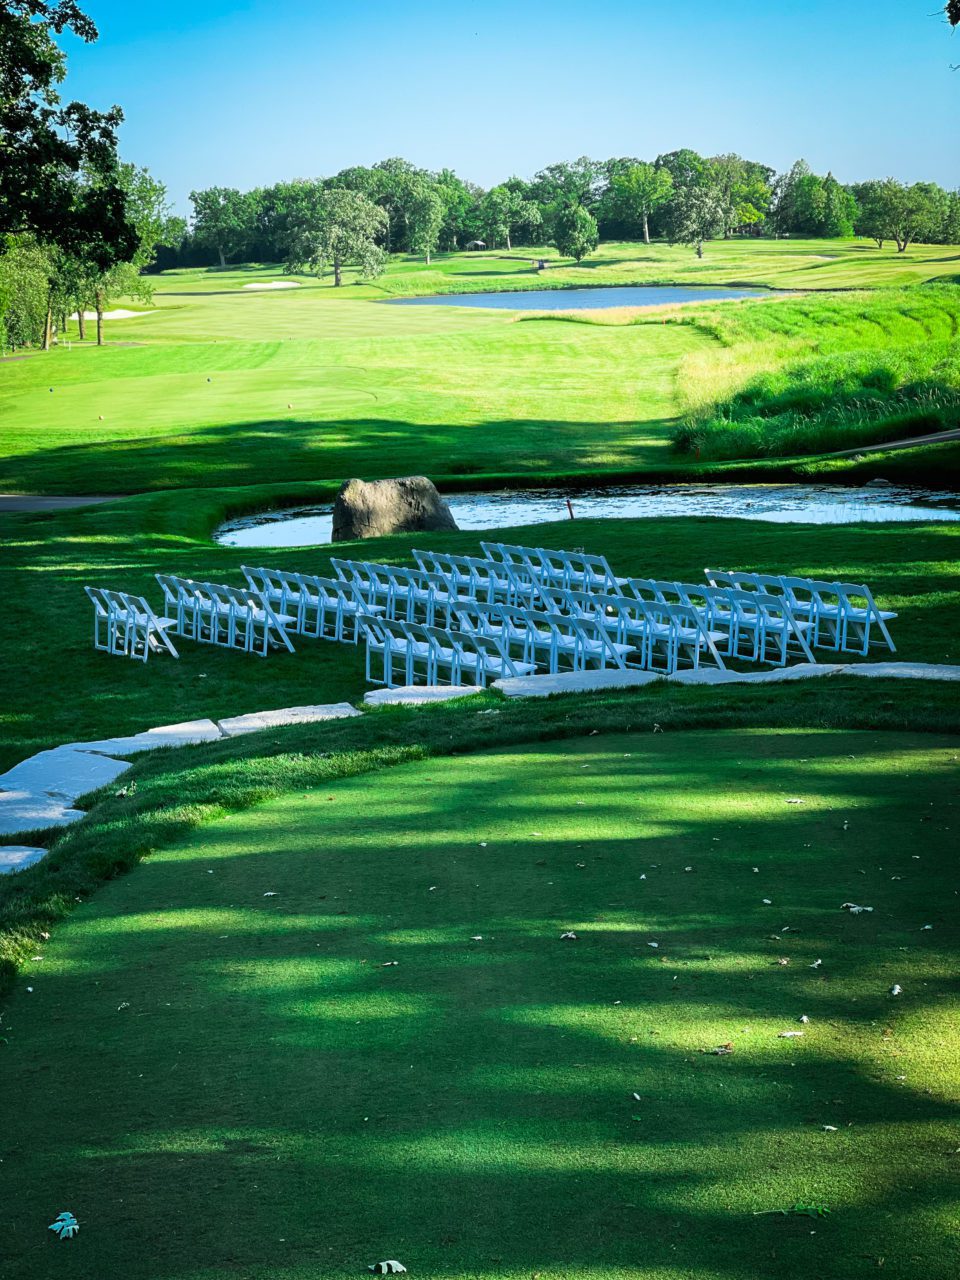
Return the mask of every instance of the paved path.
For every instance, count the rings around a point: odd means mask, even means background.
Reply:
[[[110,502],[129,495],[46,496],[38,495],[22,495],[0,494],[0,512],[33,512],[54,511]]]
[[[877,443],[866,445],[851,449],[833,452],[825,455],[819,455],[825,457],[840,457],[862,455],[884,451],[899,450],[927,444],[936,444],[960,439],[960,428],[945,430],[927,435],[897,440],[885,443]]]

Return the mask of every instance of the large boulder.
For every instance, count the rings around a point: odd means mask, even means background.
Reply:
[[[341,486],[334,503],[332,538],[333,542],[350,541],[402,532],[457,530],[457,525],[447,504],[441,497],[433,483],[425,476],[410,476],[401,478],[366,482],[359,479],[350,479]]]

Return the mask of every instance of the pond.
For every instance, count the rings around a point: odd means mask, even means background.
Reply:
[[[703,516],[750,519],[778,523],[846,524],[855,522],[926,521],[960,521],[960,494],[879,484],[855,488],[823,485],[742,485],[696,484],[514,490],[449,495],[446,499],[461,530],[488,530],[570,519],[569,502],[574,518],[649,518]],[[253,548],[277,548],[330,543],[332,532],[332,504],[265,512],[228,521],[215,532],[214,539],[224,546]]]
[[[648,307],[686,303],[770,296],[772,291],[758,288],[739,288],[696,286],[609,286],[611,287],[541,289],[525,291],[454,294],[391,299],[388,304],[411,306],[431,305],[494,308],[518,310],[546,310],[559,311],[624,307]]]

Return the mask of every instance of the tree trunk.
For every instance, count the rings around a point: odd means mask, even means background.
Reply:
[[[96,323],[97,333],[97,346],[103,346],[103,297],[102,292],[98,289],[95,293]]]
[[[699,240],[696,244],[696,254],[699,259],[703,259],[703,241]]]
[[[342,265],[340,259],[334,259],[333,265],[334,273],[334,278],[335,287],[341,287],[342,281]]]
[[[78,306],[78,328],[80,341],[85,340],[85,319],[84,304],[80,303]]]
[[[431,263],[431,252],[429,248],[425,252],[425,263],[428,267]]]
[[[512,250],[511,236],[508,230],[506,238],[506,246],[508,250]]]
[[[48,303],[44,327],[43,346],[43,351],[49,351],[51,346],[52,330],[52,306]]]
[[[225,268],[226,265],[224,253],[222,248],[218,243],[217,249],[219,257],[219,263],[221,268]]]
[[[909,245],[911,237],[907,236],[902,239],[897,238],[898,249],[898,253],[902,253],[905,252]]]
[[[645,210],[643,214],[643,240],[645,244],[649,245],[650,243],[649,224],[648,219],[648,214]]]

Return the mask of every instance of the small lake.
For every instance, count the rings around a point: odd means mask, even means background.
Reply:
[[[419,306],[427,305],[475,307],[520,310],[547,310],[560,311],[625,307],[649,307],[675,304],[770,296],[771,291],[762,289],[697,286],[609,286],[611,287],[540,289],[525,291],[450,294],[388,300],[390,305]]]
[[[569,519],[568,501],[576,518],[653,518],[703,516],[750,519],[776,523],[846,524],[859,522],[934,521],[960,521],[960,494],[887,485],[851,487],[819,485],[734,485],[687,484],[681,485],[635,485],[615,487],[514,490],[449,495],[446,499],[461,530],[489,530]],[[268,549],[330,543],[332,534],[332,504],[260,513],[226,522],[214,534],[215,541],[225,546]]]

